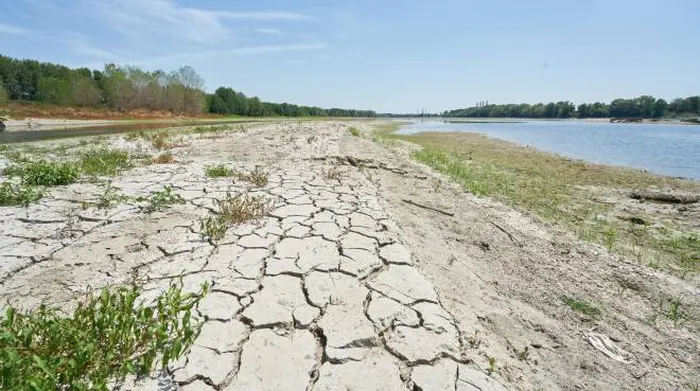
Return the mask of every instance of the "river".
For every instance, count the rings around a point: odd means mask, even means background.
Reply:
[[[671,176],[690,178],[700,181],[700,126],[667,124],[616,124],[604,122],[563,121],[482,122],[426,121],[413,123],[400,129],[399,134],[410,134],[433,131],[442,132],[464,132],[481,133],[488,136],[514,142],[569,157],[581,159],[596,163],[626,166]]]

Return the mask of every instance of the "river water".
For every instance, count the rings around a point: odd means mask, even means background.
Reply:
[[[430,131],[445,132],[464,132],[481,133],[488,136],[531,146],[543,150],[596,163],[626,166],[671,176],[690,178],[700,180],[700,126],[664,124],[617,124],[602,122],[562,121],[485,122],[467,122],[429,121],[405,126],[398,131],[402,134],[411,134]]]

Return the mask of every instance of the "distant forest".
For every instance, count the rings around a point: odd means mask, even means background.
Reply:
[[[591,103],[583,103],[576,106],[570,102],[566,101],[532,104],[505,104],[501,105],[491,104],[475,107],[446,111],[442,115],[446,117],[486,117],[541,118],[641,118],[650,119],[666,117],[687,117],[700,115],[700,96],[696,96],[675,99],[670,102],[645,95],[632,99],[616,99],[608,104],[599,102]]]
[[[138,109],[168,111],[177,114],[195,115],[205,113],[247,116],[281,116],[298,117],[311,116],[376,117],[376,112],[368,110],[327,109],[283,103],[262,102],[258,97],[249,97],[228,87],[220,87],[212,95],[204,91],[205,80],[191,67],[186,66],[171,72],[159,70],[149,71],[137,67],[108,64],[101,70],[91,70],[87,68],[72,69],[61,65],[30,60],[20,60],[0,55],[0,103],[11,101],[25,101],[46,103],[66,106],[107,107],[123,111]]]

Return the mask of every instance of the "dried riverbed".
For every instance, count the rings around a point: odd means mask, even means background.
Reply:
[[[174,163],[139,166],[112,178],[98,178],[52,189],[42,200],[27,207],[0,207],[0,299],[21,307],[34,307],[41,301],[67,309],[86,288],[136,283],[152,298],[181,275],[187,290],[196,290],[202,282],[212,282],[212,290],[196,311],[207,321],[189,356],[157,378],[141,380],[132,389],[234,390],[360,390],[647,389],[676,390],[698,382],[698,331],[693,319],[698,307],[698,288],[641,266],[621,263],[599,247],[581,243],[569,235],[541,225],[504,205],[475,197],[446,182],[440,189],[434,183],[442,177],[408,160],[405,148],[388,149],[368,138],[351,136],[348,124],[321,122],[258,125],[247,130],[184,135],[168,144]],[[216,243],[203,235],[201,221],[217,209],[216,201],[229,196],[258,197],[269,205],[263,218],[231,227]],[[116,136],[88,144],[70,139],[48,143],[33,152],[61,159],[73,151],[103,145],[141,155],[158,153],[147,141]],[[629,363],[616,362],[591,346],[583,337],[591,329],[612,337],[629,355]],[[675,325],[660,313],[651,325],[647,316],[656,313],[659,293],[682,298],[688,319]],[[267,172],[267,183],[261,187],[242,179],[206,177],[207,167],[221,164],[236,172]],[[582,316],[561,302],[562,295],[584,297],[603,309],[601,316]],[[141,201],[162,193],[166,185],[183,200],[159,209]],[[354,124],[367,136],[372,132],[372,124]],[[445,215],[416,205],[447,211]]]

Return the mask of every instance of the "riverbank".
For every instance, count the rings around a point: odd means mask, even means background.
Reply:
[[[213,284],[209,295],[192,313],[206,322],[189,355],[172,365],[161,381],[177,382],[183,390],[206,389],[261,390],[413,390],[471,389],[474,384],[483,390],[657,389],[678,390],[697,384],[699,293],[689,273],[682,280],[674,271],[622,260],[603,246],[593,245],[494,196],[476,196],[451,179],[413,160],[424,153],[420,146],[397,138],[371,137],[381,122],[295,122],[182,128],[151,132],[13,145],[2,148],[3,182],[26,188],[8,198],[29,204],[2,207],[0,299],[27,309],[42,301],[68,309],[87,287],[135,285],[150,299],[180,277],[189,292],[205,281]],[[594,346],[604,340],[622,349],[621,363]],[[34,174],[51,168],[51,187],[28,189],[32,182],[48,183],[45,176]],[[48,159],[50,166],[30,164],[37,159]],[[52,170],[59,161],[69,165]]]
[[[587,122],[594,123],[608,123],[613,122],[614,118],[563,118],[559,119],[553,118],[512,118],[508,117],[500,118],[480,118],[438,117],[443,120],[454,122],[479,123],[509,123],[535,121],[550,121],[554,122],[561,121]],[[695,122],[685,122],[679,118],[662,118],[658,119],[643,119],[640,121],[634,123],[653,124],[680,125],[699,125]]]

